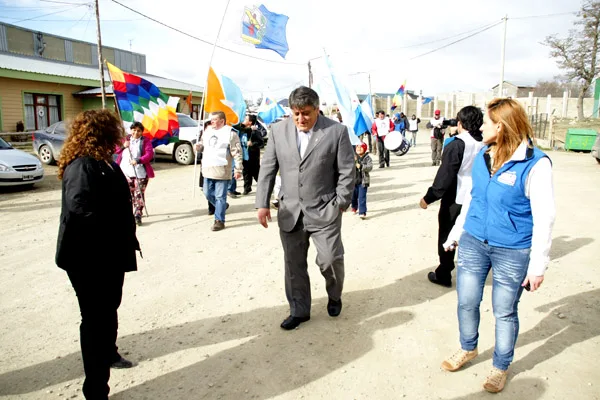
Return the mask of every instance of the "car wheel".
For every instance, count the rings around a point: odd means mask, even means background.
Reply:
[[[38,152],[40,159],[44,164],[49,165],[54,164],[55,160],[54,156],[50,147],[46,145],[42,145],[38,150]]]
[[[184,143],[176,147],[174,151],[174,158],[177,163],[185,165],[189,165],[193,163],[194,159],[194,154],[191,144]]]

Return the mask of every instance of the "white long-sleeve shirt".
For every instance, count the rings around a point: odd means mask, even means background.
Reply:
[[[556,216],[553,183],[553,176],[550,159],[542,158],[532,167],[527,177],[525,187],[525,194],[530,200],[533,222],[532,242],[527,275],[543,276],[549,263],[549,256],[552,240],[552,230]],[[458,243],[461,236],[471,200],[471,193],[468,193],[465,197],[461,212],[443,247],[448,249],[454,242]],[[510,160],[523,160],[526,156],[527,142],[523,142],[517,149]]]

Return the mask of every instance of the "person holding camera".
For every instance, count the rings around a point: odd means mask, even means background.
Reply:
[[[438,254],[440,263],[436,270],[428,273],[428,278],[432,283],[451,288],[452,283],[451,274],[455,267],[454,260],[455,251],[446,251],[443,244],[446,240],[460,213],[465,196],[471,189],[471,171],[475,157],[483,146],[481,128],[483,121],[483,114],[479,109],[473,106],[467,106],[460,110],[457,116],[457,120],[447,120],[443,123],[451,126],[456,125],[458,135],[452,137],[452,141],[448,143],[442,155],[443,159],[442,165],[438,170],[433,183],[425,195],[420,201],[421,208],[425,209],[434,202],[441,199],[438,217]]]
[[[533,292],[543,283],[552,241],[552,230],[556,214],[552,179],[552,164],[547,155],[533,145],[533,131],[524,108],[515,100],[508,98],[496,98],[489,103],[482,128],[484,148],[476,155],[472,169],[472,190],[465,194],[464,209],[444,245],[448,249],[458,247],[457,296],[460,349],[441,364],[443,369],[454,372],[478,355],[480,308],[487,275],[492,271],[492,304],[495,321],[495,343],[492,368],[483,386],[486,391],[496,393],[503,390],[513,358],[519,331],[518,304],[524,289]]]
[[[443,124],[445,119],[441,117],[440,109],[434,111],[434,117],[427,124],[427,128],[431,130],[431,134],[430,138],[431,142],[432,158],[432,166],[439,166],[441,162],[441,156],[443,145],[444,133],[444,129]]]

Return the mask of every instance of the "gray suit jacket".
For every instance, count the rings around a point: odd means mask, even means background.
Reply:
[[[303,159],[300,158],[297,142],[297,131],[293,121],[289,119],[273,125],[266,150],[261,163],[255,204],[256,208],[268,208],[277,173],[280,170],[282,188],[279,194],[280,202],[278,214],[279,229],[290,233],[303,212],[305,228],[318,229],[329,225],[334,222],[339,215],[341,209],[346,209],[350,204],[354,187],[355,172],[354,155],[346,127],[326,117],[319,116],[315,125]]]

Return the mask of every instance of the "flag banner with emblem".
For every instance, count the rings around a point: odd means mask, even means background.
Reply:
[[[179,101],[178,97],[169,96],[163,93],[152,83],[138,76],[124,72],[115,66],[106,62],[112,81],[114,94],[122,120],[127,129],[132,122],[140,122],[144,127],[143,135],[152,141],[153,147],[178,140],[179,124],[176,112],[176,107]]]
[[[432,97],[423,97],[422,102],[423,105],[427,104],[433,101],[434,98]]]
[[[258,6],[254,5],[244,7],[241,26],[241,37],[244,42],[249,43],[260,49],[265,49],[272,50],[279,54],[284,60],[289,48],[286,36],[286,28],[289,17],[285,15],[275,13],[270,11],[262,4]]]

